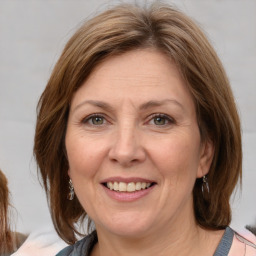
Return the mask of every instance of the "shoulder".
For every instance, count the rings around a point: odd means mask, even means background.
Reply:
[[[243,255],[252,256],[256,256],[256,236],[252,233],[250,231],[244,230],[239,232],[234,231],[233,230],[234,234],[232,245],[230,251],[229,256],[238,256]]]
[[[82,249],[86,243],[86,237],[81,240],[77,242],[73,245],[68,246],[61,250],[56,256],[77,256],[81,255]]]
[[[68,246],[59,252],[56,256],[78,256],[83,255],[88,256],[90,252],[93,247],[97,242],[97,239],[96,230],[89,235],[80,240],[73,245]]]
[[[14,232],[13,234],[14,240],[14,242],[17,248],[18,248],[24,243],[28,236],[24,234],[18,232]]]
[[[52,226],[53,225],[48,226],[40,229],[36,231],[33,231],[27,238],[21,246],[13,255],[14,256],[33,256],[38,255],[36,256],[54,255],[63,248],[68,245],[63,241],[61,240]],[[19,242],[20,241],[24,239],[24,236],[20,236],[19,234],[17,238]]]

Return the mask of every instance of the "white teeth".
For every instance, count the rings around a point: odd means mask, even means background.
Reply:
[[[123,192],[133,192],[145,189],[150,187],[151,183],[141,182],[135,182],[137,183],[132,182],[128,183],[122,182],[118,182],[114,181],[116,182],[107,182],[107,187],[111,190]]]
[[[119,191],[124,192],[128,191],[127,190],[127,186],[126,183],[122,182],[120,182],[119,185]]]
[[[119,190],[119,186],[118,182],[114,182],[114,184],[113,188],[115,191]]]
[[[136,190],[141,190],[141,182],[136,182]]]
[[[114,188],[114,186],[112,182],[109,182],[108,184],[108,188],[111,190],[115,189]]]
[[[130,192],[134,192],[136,190],[135,183],[133,182],[131,182],[127,184],[127,191]]]

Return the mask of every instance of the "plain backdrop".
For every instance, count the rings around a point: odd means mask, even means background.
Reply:
[[[9,179],[9,185],[12,197],[12,204],[16,207],[15,221],[17,230],[28,233],[50,223],[51,222],[45,195],[38,181],[36,167],[33,157],[33,141],[36,113],[36,104],[45,86],[56,61],[68,39],[82,21],[118,2],[135,2],[132,1],[73,0],[0,0],[0,167]],[[232,227],[239,228],[247,224],[254,224],[256,220],[256,173],[255,169],[256,149],[256,0],[181,0],[179,1],[164,1],[174,4],[196,20],[205,31],[220,57],[225,67],[233,88],[242,122],[243,134],[243,183],[242,190],[238,190],[232,201],[233,216]]]

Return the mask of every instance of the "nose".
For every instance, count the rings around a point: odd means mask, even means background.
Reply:
[[[114,162],[118,163],[123,166],[128,167],[129,167],[137,163],[139,163],[143,162],[146,158],[146,154],[145,150],[143,146],[142,139],[136,127],[129,127],[125,126],[127,127],[119,128],[114,136],[116,138],[114,138],[112,146],[109,152],[109,159]]]

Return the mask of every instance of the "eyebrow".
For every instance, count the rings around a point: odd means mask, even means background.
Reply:
[[[176,105],[183,109],[184,109],[184,107],[181,103],[174,99],[165,99],[160,101],[154,100],[152,100],[141,105],[140,108],[142,110],[149,109],[149,108],[161,106],[166,104],[171,103]]]
[[[113,111],[113,107],[112,107],[107,103],[102,101],[90,100],[86,100],[82,102],[75,107],[73,111],[77,110],[78,109],[83,106],[83,105],[88,104],[104,109],[111,111]]]
[[[142,110],[146,110],[151,108],[161,106],[170,103],[174,104],[179,107],[183,109],[184,109],[184,107],[181,103],[174,99],[164,99],[164,100],[157,101],[159,100],[151,100],[147,102],[140,105],[139,109]],[[77,110],[78,109],[83,106],[83,105],[88,104],[104,109],[110,111],[114,111],[114,109],[111,105],[107,103],[102,101],[92,100],[85,100],[76,106],[73,111]]]

